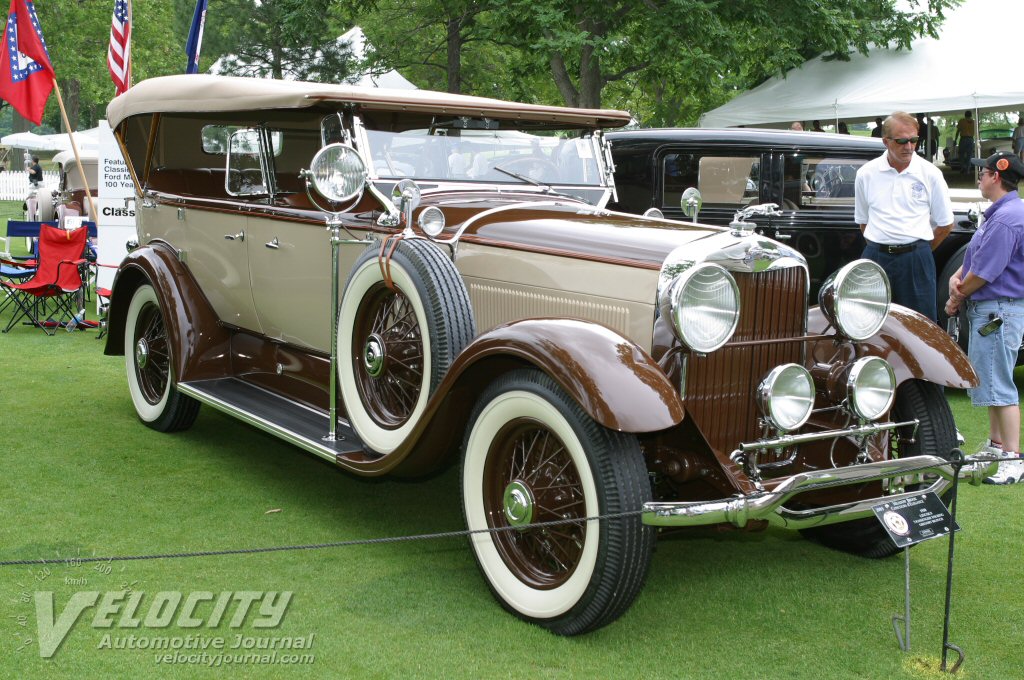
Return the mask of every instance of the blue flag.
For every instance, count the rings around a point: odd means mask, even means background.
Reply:
[[[208,0],[197,0],[197,4],[195,10],[186,46],[186,53],[188,57],[188,63],[186,69],[186,74],[191,74],[198,73],[202,39],[203,32],[207,10],[207,4]]]

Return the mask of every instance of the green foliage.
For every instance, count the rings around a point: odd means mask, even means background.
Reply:
[[[36,9],[61,90],[73,124],[78,129],[93,127],[99,119],[105,117],[105,107],[115,93],[106,62],[113,6],[112,0],[67,0],[63,1],[43,0],[36,3]],[[134,24],[132,42],[133,82],[183,70],[185,59],[183,46],[186,34],[173,30],[174,5],[164,2],[134,2],[133,7]],[[44,114],[44,122],[57,130],[63,129],[56,97],[51,95]]]
[[[218,0],[209,7],[201,66],[206,70],[219,56],[236,55],[223,64],[226,72],[275,78],[288,71],[308,80],[338,82],[356,69],[349,51],[334,40],[358,22],[374,47],[364,68],[383,71],[395,68],[420,87],[524,101],[628,109],[644,124],[669,126],[694,123],[702,112],[819,53],[841,60],[876,43],[905,48],[918,36],[933,35],[948,9],[961,0],[748,0],[742,3],[707,0],[404,0]],[[69,109],[77,110],[80,127],[93,125],[113,92],[105,63],[112,4],[109,0],[40,0],[37,7]],[[195,0],[135,3],[134,80],[184,71],[184,43]],[[55,129],[61,126],[52,100],[44,120]]]

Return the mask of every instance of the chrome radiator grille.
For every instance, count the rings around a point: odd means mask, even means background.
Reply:
[[[690,355],[687,371],[686,400],[687,412],[713,448],[730,453],[741,441],[752,441],[760,436],[757,424],[759,413],[754,396],[758,384],[771,369],[781,364],[802,361],[803,342],[770,342],[776,340],[801,337],[804,333],[806,309],[806,276],[803,267],[794,267],[779,270],[756,273],[733,273],[740,290],[741,314],[736,332],[729,344],[705,357]]]

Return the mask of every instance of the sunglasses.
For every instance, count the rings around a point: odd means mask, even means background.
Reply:
[[[905,145],[909,143],[916,145],[920,139],[919,135],[912,137],[903,137],[897,138],[889,137],[887,138],[899,145]]]

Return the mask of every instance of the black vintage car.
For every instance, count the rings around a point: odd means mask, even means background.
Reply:
[[[725,129],[679,128],[674,129],[642,129],[608,133],[612,145],[618,201],[608,207],[625,212],[642,213],[653,207],[660,209],[667,219],[686,219],[679,203],[684,191],[692,186],[700,191],[703,203],[698,216],[700,222],[728,226],[738,210],[757,204],[776,203],[782,214],[753,216],[758,232],[795,247],[808,259],[813,297],[826,277],[844,264],[859,258],[865,243],[854,217],[854,185],[856,170],[885,151],[880,139],[846,135],[739,128]],[[969,210],[974,204],[954,202],[955,222],[953,231],[935,252],[938,281],[937,299],[940,316],[947,297],[946,280],[962,263],[964,250],[976,227],[976,215]]]

